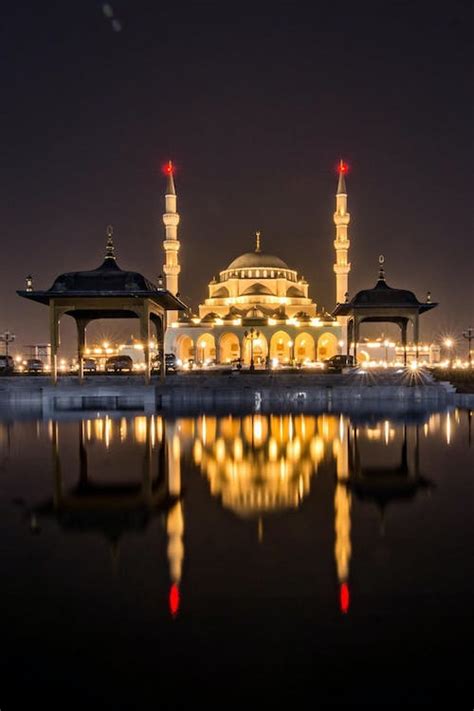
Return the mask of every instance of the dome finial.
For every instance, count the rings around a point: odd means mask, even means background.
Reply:
[[[106,252],[105,259],[111,259],[115,260],[116,259],[115,255],[113,237],[113,229],[112,225],[108,225],[107,230],[107,239]]]
[[[260,243],[261,233],[258,229],[255,234],[256,240],[256,246],[255,251],[256,253],[260,253],[261,251]]]
[[[385,281],[385,271],[383,266],[385,261],[385,259],[384,255],[380,255],[378,259],[380,267],[379,268],[379,280]]]

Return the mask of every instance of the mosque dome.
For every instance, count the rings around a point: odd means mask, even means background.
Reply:
[[[257,268],[289,269],[288,265],[279,257],[260,251],[253,251],[244,253],[232,261],[227,268],[227,270]]]

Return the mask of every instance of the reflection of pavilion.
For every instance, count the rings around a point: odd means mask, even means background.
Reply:
[[[414,425],[414,442],[410,448],[407,424],[403,423],[402,428],[402,437],[399,462],[392,466],[379,465],[375,466],[364,465],[359,444],[360,435],[358,427],[353,427],[348,440],[350,474],[348,485],[355,495],[362,500],[374,501],[382,512],[392,501],[414,498],[420,489],[429,487],[430,483],[420,474],[419,453],[419,430],[418,425]]]
[[[167,551],[171,577],[170,603],[171,613],[176,614],[179,603],[179,591],[184,553],[183,538],[184,524],[181,495],[180,451],[172,446],[175,441],[172,431],[157,444],[157,472],[153,471],[153,442],[155,441],[154,418],[150,418],[146,423],[146,431],[144,440],[141,479],[137,481],[102,483],[93,480],[89,474],[87,442],[90,437],[90,422],[78,422],[79,452],[79,476],[76,485],[66,491],[64,487],[59,442],[59,422],[52,422],[51,433],[54,484],[54,490],[52,499],[34,508],[31,512],[31,526],[33,531],[38,531],[38,521],[42,518],[54,518],[63,530],[68,531],[99,533],[109,542],[114,560],[117,556],[119,541],[129,532],[144,532],[156,518],[165,515],[168,544]],[[108,448],[108,441],[106,433],[103,441]],[[107,428],[98,428],[97,432],[104,432]]]

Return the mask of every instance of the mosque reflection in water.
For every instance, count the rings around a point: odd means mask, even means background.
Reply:
[[[456,411],[416,416],[412,421],[379,419],[327,414],[318,416],[292,415],[205,416],[167,420],[159,416],[112,419],[108,416],[82,420],[75,423],[78,451],[77,483],[68,489],[64,484],[61,441],[62,422],[50,421],[47,426],[52,450],[53,498],[30,511],[31,532],[40,531],[42,518],[53,517],[63,529],[102,533],[114,547],[127,532],[143,530],[157,517],[165,522],[170,583],[169,602],[170,613],[174,616],[179,612],[180,588],[185,551],[185,506],[192,508],[192,500],[182,500],[182,462],[191,460],[208,482],[209,492],[246,524],[256,525],[256,546],[263,539],[265,518],[297,509],[308,496],[315,479],[322,468],[334,476],[333,515],[333,551],[339,591],[338,605],[342,614],[348,614],[350,606],[351,512],[354,497],[375,504],[380,511],[380,530],[382,536],[386,508],[393,501],[407,501],[435,487],[420,470],[420,439],[442,433],[449,446],[454,428],[463,413]],[[89,448],[94,445],[106,448],[139,445],[142,470],[128,481],[103,481],[103,471],[90,471]],[[7,426],[2,424],[2,439],[8,437]]]

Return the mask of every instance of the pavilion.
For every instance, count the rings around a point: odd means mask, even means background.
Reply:
[[[408,323],[413,325],[413,339],[415,346],[416,357],[418,357],[419,335],[419,315],[439,305],[431,302],[431,296],[429,291],[426,302],[420,302],[412,291],[393,288],[388,285],[385,279],[384,262],[384,257],[380,255],[379,260],[380,267],[378,280],[373,288],[360,291],[349,301],[337,304],[331,315],[338,317],[348,317],[347,355],[349,355],[352,345],[354,358],[357,361],[357,344],[359,340],[360,325],[365,322],[374,322],[395,323],[401,328],[402,343],[404,354],[404,362],[406,366],[407,356],[406,352]]]
[[[105,259],[99,267],[90,271],[67,272],[58,276],[49,290],[33,290],[31,277],[27,278],[27,289],[16,292],[21,296],[49,306],[49,311],[52,375],[53,382],[57,382],[57,354],[60,341],[59,332],[60,320],[65,315],[71,316],[76,322],[78,338],[78,351],[79,377],[82,381],[84,374],[84,358],[86,342],[86,328],[91,321],[100,319],[121,318],[138,318],[140,322],[140,335],[143,345],[146,368],[145,377],[149,383],[151,367],[149,342],[150,338],[150,322],[155,326],[159,353],[161,353],[160,364],[161,376],[165,373],[163,350],[166,311],[181,311],[187,309],[186,305],[163,286],[160,278],[158,287],[139,273],[123,270],[117,265],[111,229],[109,226]]]

